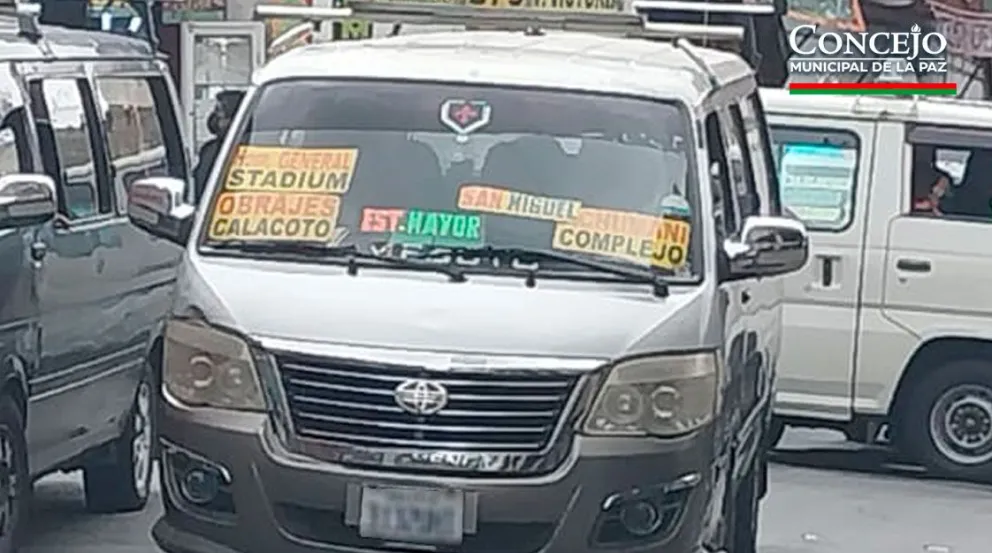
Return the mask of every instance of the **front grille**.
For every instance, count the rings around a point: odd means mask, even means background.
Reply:
[[[544,449],[552,438],[578,380],[577,376],[545,372],[429,372],[419,367],[366,363],[349,360],[310,358],[297,355],[277,357],[295,429],[300,437],[338,442],[367,447],[415,448],[497,452],[535,452]],[[411,415],[396,403],[394,391],[399,384],[410,378],[430,380],[443,385],[448,393],[448,403],[440,412],[427,416]]]

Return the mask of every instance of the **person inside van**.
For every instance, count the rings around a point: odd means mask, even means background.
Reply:
[[[914,153],[914,165],[912,177],[912,213],[917,214],[941,215],[941,202],[950,186],[951,180],[949,176],[935,166],[935,149],[931,147],[917,147]]]
[[[216,97],[216,104],[214,109],[208,117],[207,124],[208,129],[213,136],[199,149],[197,165],[194,170],[195,197],[197,202],[202,195],[218,152],[227,130],[244,96],[244,92],[231,90],[218,93]]]
[[[992,218],[992,181],[990,177],[992,173],[992,149],[978,148],[971,152],[960,186],[955,187],[952,193],[943,198],[941,202],[941,210],[945,215],[980,218]]]

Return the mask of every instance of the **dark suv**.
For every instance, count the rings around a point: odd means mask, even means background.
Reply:
[[[30,6],[20,7],[21,13],[0,16],[0,219],[0,452],[0,552],[12,552],[23,528],[32,481],[52,471],[83,469],[87,507],[94,512],[120,512],[144,508],[148,498],[151,468],[156,449],[154,408],[157,386],[151,359],[160,359],[160,345],[156,344],[170,300],[181,250],[166,241],[154,239],[129,224],[125,211],[129,188],[135,180],[153,175],[187,179],[187,163],[176,117],[177,105],[168,71],[148,43],[114,35],[37,25]]]

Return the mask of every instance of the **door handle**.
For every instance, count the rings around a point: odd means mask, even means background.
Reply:
[[[824,256],[821,259],[821,285],[825,288],[829,288],[833,286],[835,279],[834,269],[835,267],[836,258],[832,257]]]
[[[909,272],[926,273],[931,271],[931,264],[928,260],[910,259],[904,259],[906,258],[897,260],[896,267],[900,270]]]
[[[751,299],[751,294],[747,291],[745,290],[741,292],[741,300],[742,304],[744,304],[748,303]]]

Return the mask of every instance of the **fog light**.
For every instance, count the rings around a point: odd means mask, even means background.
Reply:
[[[206,467],[200,466],[194,466],[186,470],[182,477],[180,484],[180,490],[185,499],[190,502],[197,505],[205,505],[216,499],[220,488],[220,477],[217,472]]]
[[[621,507],[620,514],[620,521],[626,531],[635,536],[642,537],[647,536],[657,531],[661,525],[662,519],[657,509],[651,502],[644,500],[637,500],[626,504]]]

